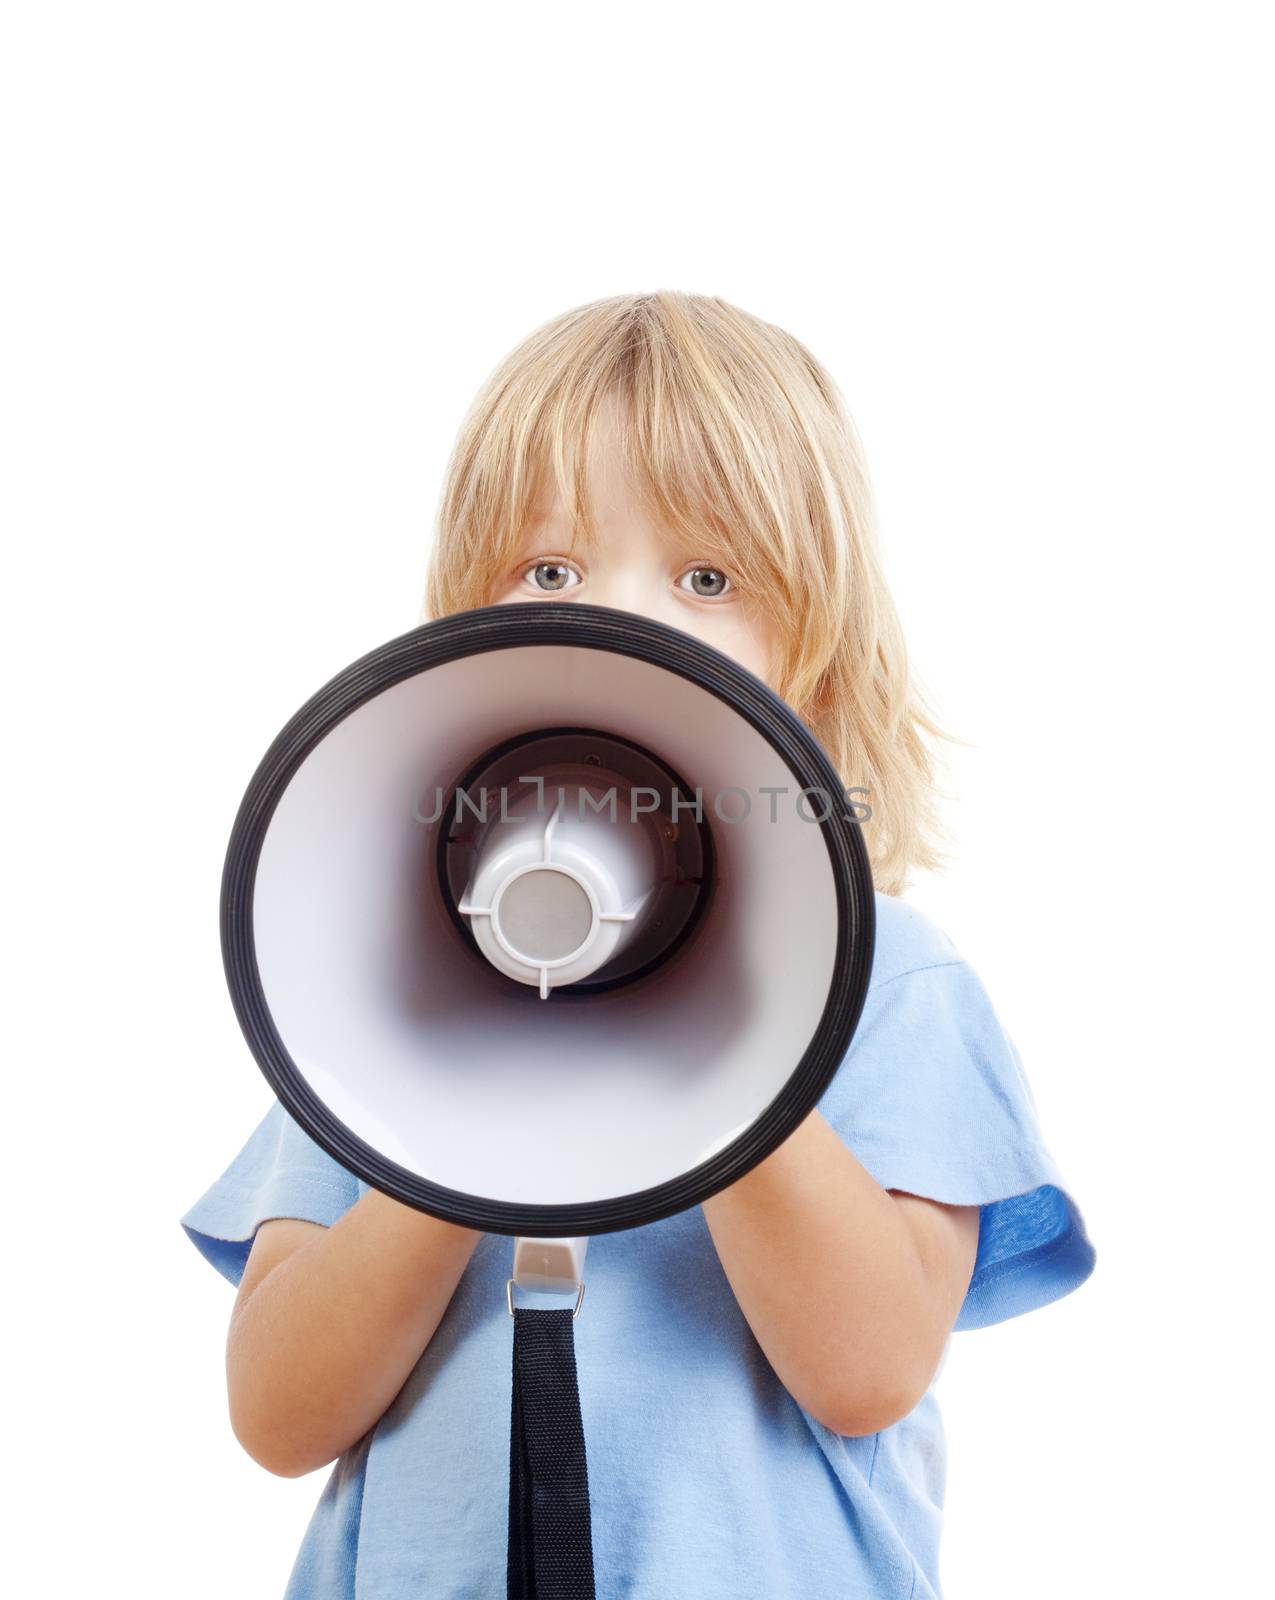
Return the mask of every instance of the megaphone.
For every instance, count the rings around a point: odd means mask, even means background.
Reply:
[[[647,1224],[700,1203],[737,1180],[777,1148],[813,1109],[847,1051],[865,998],[873,957],[874,891],[857,810],[820,743],[789,706],[751,672],[694,635],[639,615],[583,603],[534,602],[481,607],[421,625],[364,656],[330,679],[284,726],[257,767],[232,827],[221,887],[221,948],[234,1009],[255,1059],[285,1109],[318,1146],[369,1185],[440,1219],[515,1239],[513,1285],[582,1294],[584,1245],[590,1235]]]

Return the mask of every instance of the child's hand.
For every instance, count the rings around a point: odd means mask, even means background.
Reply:
[[[978,1245],[979,1207],[947,1205],[880,1187],[816,1109],[771,1156],[730,1187],[707,1200],[702,1208],[721,1263],[746,1319],[776,1373],[794,1399],[818,1421],[840,1435],[868,1435],[895,1423],[915,1406],[931,1384],[971,1279]]]
[[[277,1475],[296,1478],[330,1462],[366,1433],[386,1411],[432,1337],[481,1234],[419,1213],[372,1188],[329,1229],[313,1222],[281,1218],[264,1222],[256,1233],[232,1312],[227,1349],[227,1379],[232,1429],[251,1457]]]

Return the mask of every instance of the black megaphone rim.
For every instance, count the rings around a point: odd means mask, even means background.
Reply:
[[[803,789],[843,796],[843,784],[822,747],[790,707],[750,670],[689,633],[635,613],[578,602],[531,602],[475,608],[424,623],[365,654],[328,681],[286,723],[261,760],[238,808],[224,863],[219,906],[223,966],[236,1015],[255,1060],[286,1111],[319,1147],[362,1181],[419,1210],[474,1230],[528,1238],[586,1236],[646,1225],[695,1206],[737,1181],[779,1147],[815,1107],[845,1056],[861,1015],[870,979],[875,936],[875,903],[870,865],[858,818],[833,805],[818,822],[833,866],[838,916],[837,945],[829,990],[814,1035],[779,1093],[745,1130],[719,1152],[675,1178],[635,1193],[583,1203],[534,1205],[494,1200],[439,1185],[387,1158],[346,1126],[315,1093],[290,1056],[269,1011],[256,959],[252,902],[259,856],[275,807],[302,761],[345,717],[398,682],[453,660],[494,650],[531,646],[566,645],[617,652],[676,673],[723,701],[755,728],[781,756]]]

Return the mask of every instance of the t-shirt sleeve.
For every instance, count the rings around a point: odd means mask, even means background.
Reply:
[[[818,1105],[821,1112],[880,1185],[945,1203],[980,1206],[979,1245],[972,1279],[954,1328],[958,1330],[987,1326],[1049,1303],[1076,1289],[1092,1272],[1095,1256],[1081,1214],[1045,1144],[1018,1052],[997,1018],[981,982],[967,962],[957,959],[903,972],[870,989],[859,1027],[846,1057]]]
[[[276,1100],[228,1167],[180,1219],[183,1230],[207,1260],[237,1288],[258,1226],[269,1218],[296,1218],[331,1226],[366,1192],[366,1185],[321,1150]]]

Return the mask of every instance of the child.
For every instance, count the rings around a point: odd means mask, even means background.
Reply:
[[[581,600],[652,616],[703,638],[768,682],[813,729],[849,786],[866,788],[878,921],[871,989],[852,1045],[815,1111],[767,1161],[704,1204],[654,1224],[590,1239],[586,1304],[574,1328],[599,1600],[686,1600],[936,1596],[944,1473],[942,1431],[932,1386],[953,1330],[999,1322],[1067,1294],[1090,1274],[1094,1250],[1044,1143],[1017,1055],[976,976],[942,933],[901,899],[911,869],[938,864],[929,737],[940,733],[910,683],[900,629],[877,563],[867,481],[854,430],[830,376],[793,337],[717,299],[664,292],[586,304],[538,330],[493,374],[465,420],[442,495],[422,621],[483,604]],[[335,1461],[293,1569],[286,1600],[447,1600],[504,1595],[507,1542],[511,1325],[504,1296],[513,1242],[440,1222],[371,1189],[319,1150],[276,1102],[218,1182],[181,1219],[194,1244],[239,1289],[226,1354],[232,1426],[246,1449],[270,1470],[292,1477]]]

